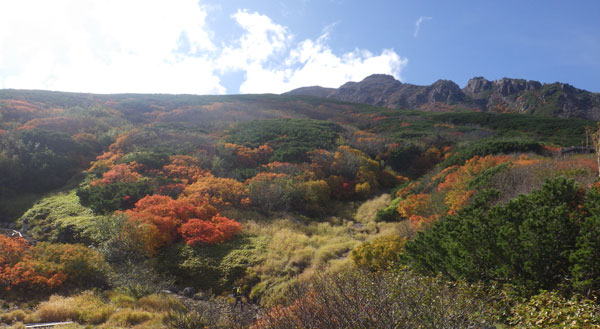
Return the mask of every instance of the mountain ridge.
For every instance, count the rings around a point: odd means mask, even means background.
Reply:
[[[536,114],[568,118],[600,119],[600,94],[580,89],[564,82],[544,83],[533,80],[506,78],[488,80],[480,76],[470,79],[463,88],[451,80],[438,80],[430,85],[417,85],[400,82],[390,75],[373,74],[358,82],[348,82],[337,88],[327,88],[316,86],[295,89],[283,94],[292,95],[303,95],[326,98],[355,103],[361,103],[395,109],[403,109],[433,111],[446,111],[462,109],[491,112]]]

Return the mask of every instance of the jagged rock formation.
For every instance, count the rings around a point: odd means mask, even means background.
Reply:
[[[537,81],[505,78],[493,81],[489,81],[482,77],[476,77],[468,81],[467,85],[462,89],[455,83],[449,80],[439,80],[428,86],[422,86],[403,83],[388,75],[376,74],[370,76],[359,82],[348,82],[336,89],[319,87],[306,87],[293,90],[285,94],[296,95],[305,95],[335,99],[342,101],[367,104],[391,108],[412,109],[433,111],[448,110],[463,108],[484,111],[524,113],[537,114],[564,117],[576,117],[596,120],[600,120],[600,94],[579,89],[564,83],[543,84]]]

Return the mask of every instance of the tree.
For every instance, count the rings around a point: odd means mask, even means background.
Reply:
[[[590,141],[591,141],[595,151],[597,161],[598,169],[598,175],[600,178],[600,124],[599,122],[595,128],[590,127],[586,127],[585,131],[586,133],[586,142],[588,137]]]
[[[139,231],[132,231],[135,238],[141,241],[145,245],[145,249],[151,254],[155,253],[159,248],[169,245],[182,238],[189,244],[203,243],[208,244],[220,243],[230,239],[242,229],[240,224],[219,214],[216,208],[203,199],[187,198],[174,199],[167,196],[155,195],[145,197],[137,202],[134,208],[125,212],[134,227],[138,227]]]
[[[240,182],[234,179],[217,177],[210,175],[198,179],[196,182],[186,187],[184,193],[188,196],[208,200],[213,204],[218,205],[229,205],[238,206],[247,204],[248,192],[247,186]]]

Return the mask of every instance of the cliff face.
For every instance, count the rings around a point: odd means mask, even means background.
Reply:
[[[505,78],[493,81],[486,80],[482,77],[476,77],[468,81],[467,85],[462,89],[454,82],[447,80],[439,80],[428,86],[422,86],[403,83],[388,75],[375,74],[370,76],[359,82],[349,82],[336,89],[316,87],[308,87],[296,89],[287,94],[306,95],[336,99],[342,101],[367,104],[391,108],[436,111],[463,108],[484,111],[525,113],[564,117],[576,117],[596,120],[600,120],[600,94],[588,92],[563,83],[543,84],[537,81]]]

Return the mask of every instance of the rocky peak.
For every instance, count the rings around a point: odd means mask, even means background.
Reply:
[[[377,88],[384,89],[397,87],[403,84],[392,76],[384,74],[374,74],[365,78],[359,82],[349,82],[341,86],[340,89],[346,88],[350,88],[358,86],[362,89],[363,88]]]
[[[512,95],[528,90],[535,90],[540,88],[543,86],[540,82],[522,79],[518,79],[502,78],[503,79],[496,80],[492,82],[493,88],[495,90],[501,95],[505,97],[511,95]]]
[[[465,97],[462,91],[458,85],[452,81],[448,80],[439,80],[431,85],[429,95],[429,102],[441,102],[454,103],[462,101]]]
[[[292,95],[301,95],[326,98],[330,96],[330,95],[336,91],[336,89],[332,88],[326,88],[318,86],[312,86],[308,87],[301,87],[285,93],[283,94]]]
[[[483,77],[475,77],[471,79],[470,79],[467,84],[464,90],[465,92],[466,93],[471,95],[480,93],[485,92],[492,89],[492,82],[488,80]]]
[[[449,80],[439,80],[430,85],[417,85],[400,82],[390,75],[380,74],[374,74],[358,82],[349,82],[337,89],[313,87],[294,90],[290,94],[319,96],[348,102],[361,103],[392,108],[433,111],[450,110],[454,108],[471,109],[486,111],[524,113],[559,116],[564,117],[578,117],[596,120],[600,119],[600,94],[587,92],[564,83],[543,84],[537,81],[521,79],[504,78],[493,81],[489,81],[483,77],[475,77],[469,80],[466,86],[462,89],[455,83]]]

